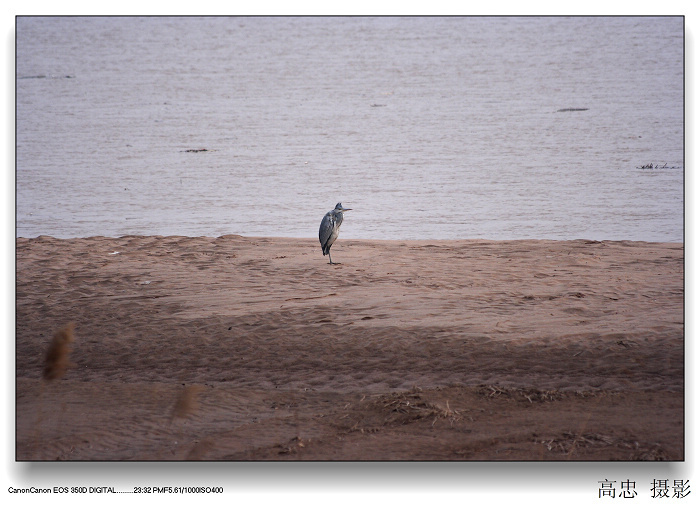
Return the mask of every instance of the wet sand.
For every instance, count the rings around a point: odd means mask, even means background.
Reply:
[[[666,243],[566,241],[372,241],[339,239],[331,252],[338,265],[329,265],[315,239],[127,236],[60,239],[45,237],[17,240],[16,459],[24,460],[684,460],[683,244]],[[43,380],[44,359],[54,333],[71,321],[75,326],[69,369],[60,379]]]

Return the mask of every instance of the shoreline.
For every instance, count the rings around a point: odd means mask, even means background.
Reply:
[[[608,243],[655,244],[684,245],[686,241],[665,241],[622,239],[606,239],[600,240],[588,238],[559,239],[543,238],[527,238],[495,239],[482,237],[464,238],[431,238],[409,239],[383,239],[346,237],[342,235],[337,242],[397,243],[442,243],[465,242],[489,242],[498,243],[521,242],[573,242]],[[314,236],[305,237],[283,236],[260,236],[229,233],[216,236],[200,235],[194,236],[173,234],[159,235],[127,234],[116,236],[94,235],[67,237],[54,236],[49,234],[43,234],[35,236],[14,236],[15,240],[57,240],[61,241],[80,240],[93,240],[97,239],[108,240],[118,240],[126,238],[157,238],[161,239],[178,238],[215,240],[219,239],[236,238],[251,240],[301,241],[318,242],[318,238]]]

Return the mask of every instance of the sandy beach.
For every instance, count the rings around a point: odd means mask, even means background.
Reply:
[[[16,459],[21,461],[234,460],[684,460],[684,287],[682,244],[614,241],[401,241],[339,240],[331,250],[336,265],[329,265],[316,239],[258,238],[228,235],[223,237],[17,238],[16,351]],[[70,322],[74,327],[68,369],[54,380],[41,377],[53,335]]]

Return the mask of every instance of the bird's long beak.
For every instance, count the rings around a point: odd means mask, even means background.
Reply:
[[[344,212],[352,210],[353,209],[343,208],[342,211]]]

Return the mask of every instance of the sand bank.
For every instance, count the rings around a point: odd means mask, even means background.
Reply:
[[[17,459],[22,460],[327,460],[361,459],[444,460],[679,460],[683,458],[683,244],[571,241],[369,241],[340,239],[333,248],[333,267],[313,239],[222,237],[129,237],[62,240],[48,237],[17,239]],[[70,367],[62,379],[42,381],[45,354],[54,333],[69,321],[75,324]]]

